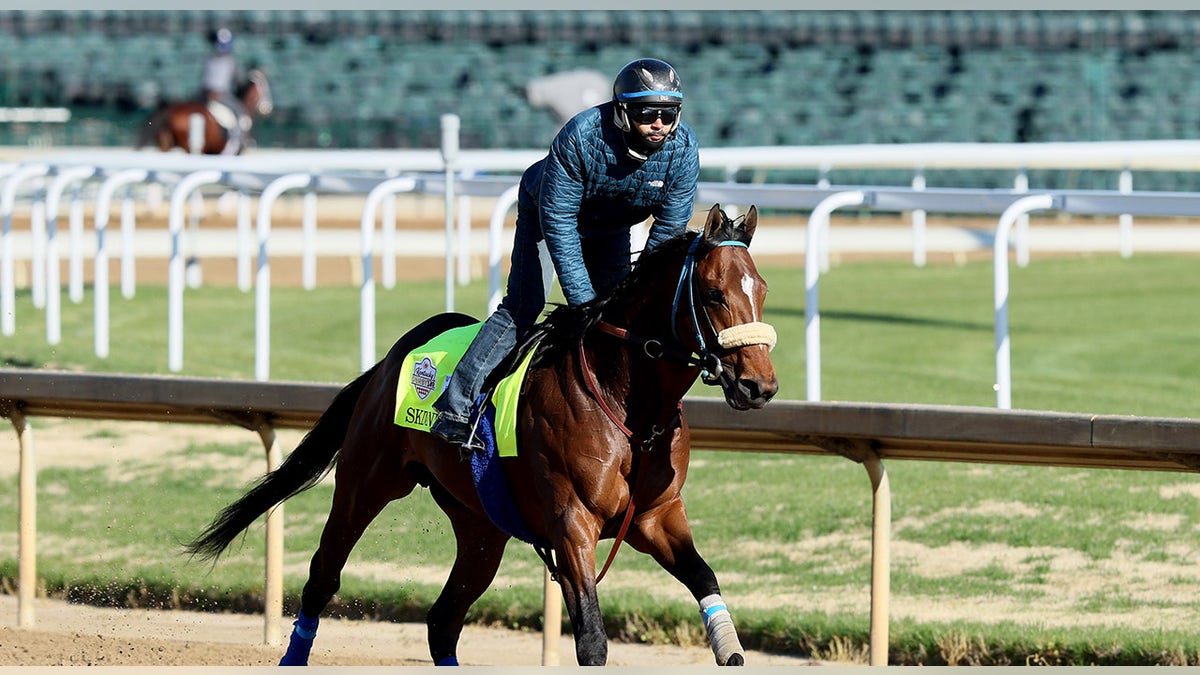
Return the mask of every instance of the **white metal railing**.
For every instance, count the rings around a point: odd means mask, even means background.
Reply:
[[[182,370],[184,260],[181,241],[186,200],[200,185],[219,184],[243,194],[260,194],[258,253],[261,279],[269,279],[266,258],[270,220],[269,203],[260,196],[283,175],[306,185],[306,240],[312,245],[310,207],[318,192],[366,195],[362,221],[361,363],[366,367],[375,362],[373,258],[375,218],[384,193],[370,196],[385,183],[419,193],[498,197],[489,228],[489,312],[499,300],[503,220],[515,200],[516,175],[465,179],[450,173],[396,174],[395,165],[409,160],[414,166],[512,167],[528,153],[487,153],[464,151],[434,157],[430,153],[284,152],[249,158],[198,157],[126,152],[72,154],[70,163],[38,162],[26,165],[0,165],[0,214],[5,226],[0,241],[0,322],[6,335],[14,334],[12,220],[18,190],[51,179],[46,195],[34,193],[31,211],[33,266],[31,281],[35,307],[46,307],[46,280],[56,281],[57,264],[48,272],[46,262],[57,257],[55,238],[58,199],[69,183],[102,178],[96,201],[97,266],[105,259],[104,239],[109,201],[117,187],[142,182],[174,183],[168,222],[171,244],[169,264],[168,365],[172,372]],[[1119,160],[1123,167],[1118,191],[1031,191],[1019,181],[1015,190],[929,188],[919,179],[910,186],[762,185],[702,182],[696,195],[699,204],[756,204],[760,207],[811,213],[806,243],[806,348],[808,352],[808,400],[820,400],[820,353],[819,276],[829,269],[828,216],[833,210],[850,206],[881,212],[1003,214],[1018,200],[1045,194],[1062,213],[1120,215],[1120,254],[1132,254],[1132,215],[1200,216],[1200,194],[1133,192],[1128,174],[1131,168],[1200,166],[1200,161],[1179,149],[1193,143],[984,145],[991,152],[963,162],[972,166],[1011,165],[1019,156],[1027,166],[1110,166]],[[886,167],[912,161],[923,152],[923,167],[939,166],[978,144],[933,144],[924,146],[882,149],[878,146],[783,149],[757,155],[764,167],[820,159],[825,168],[845,163]],[[1007,318],[1007,253],[1010,234],[1015,238],[1018,265],[1028,262],[1024,212],[1011,223],[999,222],[995,243],[996,389],[998,407],[1011,406]],[[107,291],[96,292],[97,355],[107,356]],[[256,376],[269,377],[269,330],[256,339]],[[58,334],[58,292],[56,284],[47,314],[47,335],[52,345]],[[451,220],[447,217],[447,310],[453,308]],[[269,288],[259,288],[255,325],[269,325]],[[913,221],[914,264],[924,261],[923,219]],[[731,165],[749,149],[715,149],[706,156]],[[343,170],[280,171],[280,167],[300,163]],[[383,241],[394,236],[395,221],[384,209]],[[72,264],[72,299],[79,297],[76,281],[78,265]],[[392,167],[383,174],[373,170],[385,167],[384,156],[391,157]],[[133,245],[122,246],[123,261],[133,254]],[[373,171],[344,172],[364,164]],[[316,255],[307,247],[306,260]]]
[[[68,185],[87,179],[96,173],[95,167],[81,166],[64,168],[56,172],[45,195],[46,223],[46,324],[48,345],[58,345],[61,340],[61,324],[60,315],[61,289],[59,269],[60,261],[57,232],[59,204],[62,194]],[[83,296],[82,261],[82,210],[75,206],[69,219],[70,230],[69,294],[71,300],[76,303],[82,302]],[[77,192],[74,204],[80,204]]]
[[[109,299],[107,230],[110,213],[110,202],[117,191],[130,185],[147,181],[150,175],[145,169],[127,169],[108,176],[97,191],[94,210],[94,229],[96,233],[96,253],[94,261],[94,346],[96,355],[105,359],[109,352]],[[134,224],[132,206],[127,198],[123,200],[121,228],[123,238],[121,278],[124,297],[133,297],[134,261],[133,228]]]
[[[818,283],[821,269],[820,259],[828,251],[812,250],[822,246],[820,232],[829,212],[836,208],[853,205],[885,212],[921,209],[931,212],[1001,214],[994,239],[995,345],[997,407],[1011,408],[1011,377],[1007,315],[1008,295],[1009,234],[1017,221],[1033,210],[1046,209],[1081,215],[1110,215],[1119,214],[1190,217],[1200,216],[1200,193],[1161,193],[1106,191],[1046,191],[1034,195],[1010,190],[914,189],[889,187],[832,188],[787,188],[776,190],[769,200],[755,198],[750,187],[720,188],[725,197],[737,197],[735,190],[746,189],[744,196],[761,205],[809,204],[817,199],[808,230],[809,246],[806,250],[806,332],[808,401],[820,401],[820,332]],[[699,197],[708,194],[701,189]]]
[[[1048,169],[1052,170],[1085,169],[1109,171],[1200,171],[1200,140],[1173,140],[1018,143],[939,143],[729,147],[703,147],[700,151],[701,167],[731,176],[744,169],[814,169],[824,174],[843,169],[893,169],[915,171],[940,169],[1021,170]],[[328,171],[354,171],[443,172],[446,166],[441,149],[385,150],[256,149],[253,153],[237,157],[203,156],[105,148],[70,149],[11,147],[0,149],[1,161],[87,164],[112,168],[147,168],[184,173],[205,168],[234,169],[263,172],[287,172],[301,168]],[[459,150],[456,168],[485,172],[509,171],[520,172],[546,155],[543,149]]]
[[[409,192],[416,188],[416,181],[410,177],[400,177],[385,181],[377,186],[368,194],[361,219],[361,230],[360,234],[361,250],[362,278],[360,289],[361,312],[360,317],[360,368],[364,371],[370,368],[376,362],[375,329],[375,287],[373,270],[375,221],[378,207],[385,197],[389,197],[399,192]]]
[[[256,295],[255,334],[256,347],[255,376],[258,381],[265,381],[269,379],[270,327],[270,267],[268,250],[271,227],[271,209],[277,197],[287,190],[303,188],[311,185],[313,176],[307,173],[294,173],[281,176],[270,183],[260,196],[258,214],[256,223],[257,245],[257,268],[255,282]]]
[[[4,335],[13,335],[15,331],[15,307],[12,217],[15,208],[16,194],[21,183],[28,179],[45,176],[51,170],[47,164],[38,163],[19,167],[8,174],[0,193],[0,218],[3,224],[3,228],[0,234],[0,324]],[[38,301],[37,293],[41,286],[39,275],[41,263],[42,243],[37,236],[38,218],[36,212],[31,212],[31,236],[33,240],[32,264],[33,272],[31,282],[35,306],[42,306]]]

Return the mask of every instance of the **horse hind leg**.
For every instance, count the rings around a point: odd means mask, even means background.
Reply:
[[[279,666],[306,665],[317,631],[320,615],[340,587],[341,573],[351,552],[368,526],[389,502],[407,495],[415,488],[417,482],[402,472],[381,468],[368,472],[341,471],[339,466],[339,474],[349,476],[354,475],[358,480],[346,479],[337,481],[332,506],[321,536],[320,543],[310,562],[309,576],[302,592],[300,610],[289,640],[289,644]]]
[[[467,612],[471,606],[490,586],[498,570],[509,537],[491,523],[468,509],[435,484],[431,488],[431,493],[438,504],[450,518],[456,539],[456,558],[443,589],[427,614],[428,645],[435,666],[458,666],[457,647]]]
[[[718,666],[744,666],[744,650],[737,635],[730,613],[722,596],[715,573],[697,551],[681,500],[676,500],[654,518],[645,518],[637,520],[628,537],[629,544],[641,552],[649,554],[669,573],[687,587],[697,601],[708,641]]]

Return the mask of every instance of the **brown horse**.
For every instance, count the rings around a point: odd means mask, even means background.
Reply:
[[[144,124],[138,146],[153,145],[165,152],[177,147],[190,152],[189,140],[191,119],[193,115],[201,115],[204,120],[204,132],[201,153],[211,155],[222,154],[226,149],[229,133],[210,107],[211,103],[200,100],[175,102],[164,106],[149,117]],[[245,109],[250,124],[255,117],[268,116],[273,110],[273,102],[267,77],[261,69],[251,69],[248,74],[246,83],[241,86],[237,94]],[[233,154],[240,154],[251,142],[250,128],[246,128],[241,135],[242,142]],[[221,106],[220,110],[226,111],[225,116],[232,118],[234,114],[227,106]],[[231,119],[225,123],[238,123]]]
[[[762,321],[766,287],[747,249],[758,220],[755,207],[733,222],[715,204],[702,233],[689,231],[642,255],[629,276],[602,302],[554,309],[535,330],[540,337],[522,392],[517,425],[519,456],[498,459],[529,542],[537,548],[562,588],[580,665],[604,665],[608,646],[597,597],[595,551],[600,538],[615,538],[650,556],[690,590],[698,603],[717,665],[741,665],[745,657],[714,573],[695,548],[681,495],[689,464],[690,436],[680,401],[698,377],[721,386],[728,405],[740,410],[763,407],[778,390],[769,352],[775,341],[774,329]],[[479,455],[464,460],[459,450],[428,434],[394,424],[398,373],[406,354],[444,330],[474,321],[462,314],[440,314],[405,334],[380,362],[342,390],[285,462],[224,510],[187,548],[194,555],[215,560],[239,534],[275,505],[312,486],[336,464],[336,485],[331,509],[302,594],[299,616],[281,665],[306,665],[320,614],[339,588],[341,571],[358,539],[386,504],[424,485],[449,517],[457,542],[456,558],[444,588],[427,615],[429,652],[437,665],[457,665],[457,644],[467,611],[493,581],[510,534],[493,521],[473,482],[472,467]]]

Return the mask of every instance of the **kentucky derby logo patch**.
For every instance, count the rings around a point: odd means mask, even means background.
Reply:
[[[438,392],[444,390],[464,352],[481,327],[481,322],[446,330],[406,355],[396,381],[396,408],[393,421],[399,426],[427,432],[438,415],[432,408]],[[516,412],[520,387],[535,351],[530,349],[515,373],[505,378],[492,393],[491,404],[494,408],[494,436],[499,456],[516,456]]]
[[[438,395],[444,388],[446,380],[456,367],[463,354],[482,324],[476,323],[446,331],[405,355],[396,384],[397,389],[395,423],[401,426],[427,431],[437,415],[432,407]]]
[[[430,393],[435,389],[437,382],[437,368],[432,361],[430,357],[426,356],[419,362],[414,364],[411,383],[415,391],[421,400],[427,399]]]

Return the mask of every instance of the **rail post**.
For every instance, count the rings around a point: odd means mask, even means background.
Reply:
[[[364,206],[360,224],[362,279],[360,291],[360,368],[364,372],[376,363],[375,324],[375,286],[373,268],[374,229],[377,210],[381,200],[398,192],[412,191],[416,186],[416,180],[410,177],[398,177],[386,180],[376,186],[368,193]],[[448,276],[448,284],[454,280]]]
[[[255,283],[256,310],[255,315],[255,373],[257,381],[265,381],[269,379],[270,356],[270,290],[271,278],[268,246],[271,232],[271,222],[272,208],[278,196],[287,190],[311,186],[313,179],[312,173],[292,173],[279,177],[265,187],[259,198],[256,230],[257,236],[257,267]]]
[[[815,207],[810,215],[806,233],[807,237],[805,267],[806,286],[805,323],[807,398],[811,401],[821,400],[819,292],[818,285],[821,270],[821,261],[824,254],[822,240],[832,212],[841,207],[867,204],[869,200],[868,193],[856,190],[836,193],[825,198]]]
[[[19,452],[18,521],[18,615],[17,626],[22,627],[32,626],[35,622],[34,600],[36,592],[36,500],[36,459],[31,428],[17,401],[0,403],[0,411],[9,418],[18,436]]]
[[[562,604],[562,591],[558,584],[553,579],[548,568],[544,572],[543,642],[542,666],[560,666],[560,659],[559,644],[561,636]]]
[[[459,138],[460,118],[454,114],[445,114],[440,117],[442,134],[441,139],[441,149],[445,170],[445,244],[446,248],[445,259],[445,312],[454,312],[455,297],[454,252],[454,194],[455,176],[459,150]],[[466,252],[460,251],[459,256]]]
[[[15,207],[16,192],[19,185],[27,179],[45,176],[50,170],[47,164],[23,165],[6,177],[3,187],[0,191],[0,217],[3,221],[3,228],[0,237],[0,329],[6,337],[15,334],[15,284],[12,224],[12,218]],[[31,262],[33,271],[31,282],[35,306],[44,306],[44,288],[40,279],[42,260],[38,257],[39,245],[34,236],[33,246],[35,253]],[[40,303],[38,293],[43,294]]]
[[[997,397],[997,408],[1011,409],[1011,379],[1010,346],[1008,330],[1008,305],[1009,285],[1008,262],[1009,236],[1014,224],[1023,219],[1027,221],[1029,212],[1042,209],[1061,208],[1063,198],[1048,194],[1040,194],[1022,198],[1012,203],[1002,214],[995,233],[993,254],[994,272],[994,319],[996,382],[994,386]]]
[[[61,169],[55,176],[46,192],[46,246],[45,251],[46,319],[46,332],[48,345],[58,345],[61,341],[61,290],[59,240],[57,234],[59,204],[63,192],[68,185],[95,175],[97,168],[88,166]],[[71,263],[72,277],[71,282],[72,288],[76,280],[74,270],[76,257],[73,250]],[[80,270],[78,282],[80,297],[82,294],[82,275]],[[81,240],[81,234],[71,238]],[[81,254],[78,258],[81,267],[82,261]]]
[[[911,217],[913,236],[913,262],[916,267],[925,267],[927,262],[927,213],[925,209],[913,209],[911,213]],[[912,179],[911,186],[914,191],[924,191],[926,187],[924,172],[918,168]]]
[[[1118,221],[1119,239],[1119,250],[1121,258],[1130,258],[1133,254],[1132,232],[1133,228],[1133,216],[1127,212],[1119,215]],[[1122,194],[1130,194],[1133,190],[1133,178],[1132,171],[1126,166],[1119,174],[1118,189]]]
[[[202,170],[188,174],[176,186],[171,196],[168,220],[168,229],[171,241],[170,256],[168,264],[168,368],[173,372],[181,371],[183,364],[183,299],[186,273],[184,256],[181,247],[181,239],[183,231],[183,211],[189,197],[195,189],[204,185],[218,182],[224,174],[218,170]]]
[[[501,251],[504,221],[508,210],[516,204],[519,192],[519,185],[514,185],[506,190],[499,196],[493,209],[489,223],[489,297],[487,311],[488,315],[495,311],[502,297],[502,290],[500,270],[501,264]],[[549,288],[548,284],[543,287]]]
[[[264,612],[264,644],[277,645],[281,643],[282,635],[284,531],[284,504],[280,503],[268,512],[266,518]],[[257,431],[263,443],[266,454],[267,471],[271,472],[278,468],[282,462],[282,452],[275,429],[269,422],[263,421],[258,426]]]
[[[889,649],[890,547],[891,507],[890,484],[885,468],[879,456],[873,451],[866,451],[863,464],[871,480],[873,500],[870,627],[869,632],[869,665],[874,666],[887,666]]]
[[[147,180],[149,172],[143,169],[129,169],[108,176],[97,191],[94,209],[94,227],[96,234],[96,254],[94,262],[94,351],[99,358],[106,358],[109,354],[109,279],[108,272],[109,256],[107,238],[111,199],[118,188]],[[122,259],[132,255],[132,236],[122,246]],[[124,266],[123,265],[122,284],[126,283]],[[125,209],[123,205],[123,230]]]

